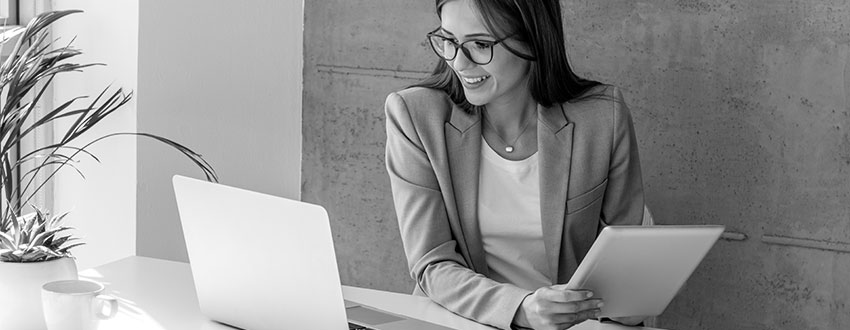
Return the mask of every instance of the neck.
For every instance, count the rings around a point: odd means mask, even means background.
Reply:
[[[502,136],[514,136],[528,120],[532,120],[536,116],[537,108],[537,104],[528,92],[523,95],[504,95],[510,97],[505,97],[486,104],[486,115],[491,124],[501,133],[508,133]]]

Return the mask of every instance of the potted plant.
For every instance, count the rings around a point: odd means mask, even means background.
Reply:
[[[40,115],[35,109],[57,75],[81,70],[97,64],[78,64],[71,61],[82,53],[70,45],[58,46],[54,40],[48,39],[48,27],[57,20],[81,10],[47,12],[35,17],[20,31],[20,37],[14,45],[7,39],[0,41],[0,47],[14,47],[10,55],[0,66],[0,188],[2,195],[0,202],[0,298],[3,302],[0,308],[0,328],[21,330],[45,328],[40,301],[40,288],[43,283],[56,280],[77,278],[77,271],[70,249],[83,244],[67,233],[71,228],[61,223],[65,215],[53,216],[36,205],[31,205],[34,197],[59,171],[67,167],[79,171],[73,163],[80,154],[100,161],[85,149],[103,139],[125,135],[133,135],[153,139],[175,148],[202,169],[208,181],[218,181],[215,171],[199,154],[171,140],[148,133],[111,133],[78,148],[78,138],[129,101],[133,93],[124,93],[121,88],[111,92],[108,86],[91,102],[81,106],[76,105],[86,96],[75,97]],[[24,138],[51,127],[57,119],[73,123],[63,132],[53,131],[58,140],[30,151],[22,151],[19,146]],[[28,205],[33,209],[31,213],[23,214]],[[24,172],[24,164],[31,166]]]

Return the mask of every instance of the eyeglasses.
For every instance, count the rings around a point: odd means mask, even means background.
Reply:
[[[504,41],[507,37],[493,41],[485,40],[470,40],[460,43],[451,38],[438,34],[439,28],[427,34],[427,38],[432,48],[437,55],[443,59],[449,61],[453,60],[456,56],[459,48],[466,56],[466,57],[474,63],[480,65],[488,64],[492,61],[493,53],[493,49],[495,45]]]

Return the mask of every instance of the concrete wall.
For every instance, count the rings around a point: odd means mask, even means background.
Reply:
[[[652,1],[610,0],[606,1],[563,1],[569,52],[575,69],[583,75],[621,86],[633,112],[640,146],[648,204],[661,224],[724,224],[733,235],[718,243],[659,321],[660,327],[682,329],[842,329],[850,327],[850,205],[850,103],[850,5],[845,1],[720,1],[708,0]],[[422,36],[438,24],[430,1],[358,1],[332,0],[307,2],[305,10],[303,199],[327,206],[333,222],[342,281],[348,284],[408,292],[413,284],[408,278],[383,161],[384,127],[382,107],[386,94],[412,82],[433,66],[434,59]]]
[[[256,0],[255,1],[141,1],[139,11],[139,73],[138,130],[158,134],[174,139],[200,153],[214,166],[224,184],[291,198],[299,198],[300,183],[303,5],[301,1]],[[175,174],[204,178],[201,171],[179,153],[158,143],[139,139],[138,148],[137,251],[139,255],[186,261],[187,257],[170,178]]]
[[[323,205],[330,215],[341,279],[346,284],[410,293],[414,285],[407,274],[407,266],[398,232],[384,161],[385,132],[383,102],[389,92],[416,81],[409,77],[421,77],[433,64],[430,51],[424,47],[424,32],[439,21],[429,11],[432,5],[429,1],[359,1],[334,0],[305,2],[304,97],[303,123],[302,200]]]
[[[75,235],[83,239],[87,244],[73,250],[80,270],[135,254],[136,156],[136,143],[133,137],[122,136],[103,140],[87,149],[101,159],[101,164],[81,154],[77,166],[85,175],[84,180],[73,169],[67,168],[54,178],[54,213],[70,212],[66,223],[77,228]],[[72,1],[54,1],[52,6],[54,10],[73,9],[83,9],[84,13],[71,15],[57,22],[53,27],[54,37],[59,38],[58,44],[69,43],[75,36],[74,47],[82,50],[84,54],[74,59],[80,63],[103,63],[108,65],[87,68],[84,72],[67,74],[57,79],[54,85],[53,104],[61,104],[77,96],[88,95],[94,98],[107,86],[112,84],[114,91],[120,87],[129,92],[135,90],[137,83],[138,1],[100,1],[76,0]],[[96,138],[114,132],[131,132],[136,130],[136,101],[132,100],[93,129],[79,140],[78,147]],[[58,132],[65,132],[69,123],[55,125]],[[89,100],[79,100],[77,105],[82,106]]]
[[[661,3],[622,1],[567,5],[572,56],[582,69],[600,79],[623,85],[634,111],[641,143],[648,202],[661,223],[719,223],[750,238],[744,241],[720,242],[661,319],[662,327],[704,329],[736,328],[741,329],[836,329],[850,327],[850,283],[839,279],[850,270],[850,210],[847,203],[850,192],[850,143],[849,72],[850,34],[845,27],[850,21],[850,7],[844,2],[775,1],[765,2],[682,1]],[[767,242],[787,242],[816,248],[774,245]]]

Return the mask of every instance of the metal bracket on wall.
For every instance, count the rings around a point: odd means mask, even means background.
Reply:
[[[747,239],[749,237],[744,233],[737,232],[731,231],[724,231],[721,235],[721,239],[729,241],[743,241]]]
[[[816,239],[781,236],[777,235],[763,235],[761,241],[767,244],[790,246],[838,252],[850,253],[850,243],[842,242],[838,242]]]

